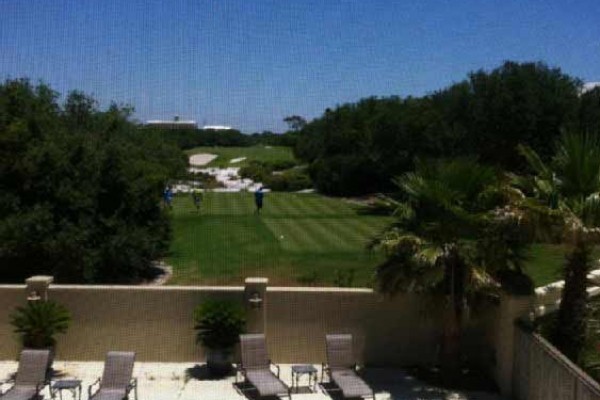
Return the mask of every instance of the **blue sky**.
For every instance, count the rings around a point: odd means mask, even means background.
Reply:
[[[320,115],[325,108],[371,95],[421,95],[463,79],[470,70],[496,68],[503,60],[544,61],[586,81],[600,81],[600,1],[508,0],[417,0],[411,1],[345,0],[271,0],[208,1],[94,0],[1,0],[0,5],[0,78],[28,77],[43,80],[62,93],[75,88],[91,93],[105,106],[111,100],[134,105],[139,120],[166,118],[176,115],[202,123],[231,125],[245,132],[285,129],[282,120],[286,115],[297,114],[310,118]]]

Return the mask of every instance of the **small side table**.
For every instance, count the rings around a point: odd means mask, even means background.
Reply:
[[[55,382],[51,385],[51,393],[53,400],[55,397],[57,392],[58,392],[60,400],[62,400],[62,391],[67,390],[71,392],[73,400],[81,400],[81,393],[82,389],[81,384],[81,380],[76,380],[74,379],[70,380],[59,380]]]
[[[299,388],[299,380],[302,375],[308,375],[308,384],[312,391],[317,382],[317,369],[313,365],[307,364],[301,365],[294,365],[291,367],[292,373],[292,391],[295,387],[297,393]]]

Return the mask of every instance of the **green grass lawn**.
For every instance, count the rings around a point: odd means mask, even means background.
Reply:
[[[293,161],[294,158],[291,147],[271,146],[261,146],[241,147],[198,147],[185,151],[189,155],[201,153],[208,153],[217,155],[217,158],[207,165],[209,167],[240,167],[246,165],[248,161],[252,160],[261,161]],[[231,164],[230,160],[242,157],[246,157],[246,159],[240,162]]]
[[[537,244],[532,246],[530,254],[530,258],[526,264],[526,271],[534,281],[536,287],[545,285],[562,279],[562,271],[565,261],[565,255],[567,251],[566,247],[561,245],[545,244]],[[600,249],[596,249],[592,255],[594,259],[600,258]]]
[[[340,279],[346,279],[353,274],[352,286],[368,286],[372,281],[373,267],[384,259],[381,253],[367,252],[365,244],[393,220],[389,217],[357,215],[355,207],[346,202],[314,194],[270,193],[265,194],[265,205],[261,216],[254,213],[253,195],[249,193],[219,193],[209,192],[205,194],[201,214],[196,213],[190,196],[179,196],[175,198],[173,213],[173,238],[170,257],[166,260],[175,270],[170,284],[199,284],[240,285],[245,277],[254,276],[268,277],[273,285],[303,285],[314,284],[335,286]]]

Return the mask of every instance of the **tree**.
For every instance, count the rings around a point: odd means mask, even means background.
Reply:
[[[442,331],[441,361],[445,378],[451,383],[460,369],[460,342],[465,311],[469,305],[474,306],[482,296],[496,295],[500,286],[496,277],[500,270],[512,269],[520,274],[519,250],[511,252],[517,257],[504,257],[504,265],[497,265],[486,258],[490,246],[479,246],[478,239],[492,231],[501,232],[505,227],[518,228],[518,222],[511,214],[502,212],[502,206],[509,201],[511,192],[494,169],[479,164],[471,160],[459,159],[450,161],[424,162],[418,161],[415,172],[407,173],[394,180],[401,193],[401,200],[396,202],[397,223],[389,230],[375,240],[371,245],[383,248],[388,256],[386,261],[377,267],[376,274],[379,290],[385,293],[409,292],[426,293],[444,299],[444,313]],[[524,242],[508,243],[511,248],[522,249]]]
[[[288,126],[290,130],[295,131],[299,131],[304,128],[304,127],[307,123],[307,122],[303,117],[296,115],[291,115],[293,116],[288,116],[283,119],[283,120]]]
[[[306,124],[298,134],[295,149],[295,155],[311,165],[311,175],[320,191],[333,195],[368,194],[374,190],[389,193],[392,189],[391,178],[413,169],[413,159],[421,158],[475,157],[484,163],[519,173],[527,166],[516,150],[516,146],[521,143],[532,147],[545,161],[551,157],[553,144],[563,129],[580,126],[586,130],[597,130],[599,126],[600,106],[598,92],[590,91],[580,96],[581,82],[556,68],[551,68],[542,63],[525,63],[507,62],[492,71],[480,70],[472,73],[463,81],[423,97],[371,97],[339,106]],[[353,167],[358,165],[373,165],[377,167],[361,172],[371,184],[367,185],[357,181],[341,185],[336,184]]]
[[[589,134],[564,134],[558,143],[555,154],[550,163],[544,163],[539,155],[529,147],[521,146],[520,151],[534,172],[533,176],[518,181],[519,185],[530,196],[527,211],[535,217],[542,229],[552,233],[552,239],[560,241],[568,246],[564,270],[564,286],[556,324],[551,335],[551,340],[563,353],[574,361],[579,363],[585,343],[587,311],[587,275],[592,264],[591,251],[600,240],[600,141],[597,136]]]
[[[518,172],[527,166],[516,150],[519,144],[530,146],[546,161],[552,156],[553,145],[560,136],[562,130],[571,128],[576,125],[581,81],[564,73],[558,68],[551,68],[543,63],[520,63],[507,61],[501,66],[489,72],[480,70],[469,75],[469,85],[472,93],[468,103],[469,111],[465,122],[469,132],[469,140],[473,141],[477,153],[480,159],[508,170]]]
[[[159,205],[166,181],[185,171],[186,159],[179,149],[147,135],[128,120],[132,109],[113,104],[105,112],[96,108],[95,100],[80,92],[70,95],[65,104],[58,104],[58,94],[43,83],[35,86],[25,79],[7,81],[0,85],[0,281],[19,281],[33,274],[53,274],[58,282],[131,282],[148,277],[151,271],[151,262],[166,253],[171,232],[169,217]]]

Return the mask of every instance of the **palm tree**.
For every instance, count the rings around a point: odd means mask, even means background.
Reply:
[[[587,309],[587,275],[592,264],[591,251],[600,240],[600,142],[597,136],[577,134],[564,134],[558,142],[556,154],[548,165],[530,148],[520,145],[519,150],[536,174],[531,177],[517,180],[518,184],[530,195],[528,209],[537,215],[537,220],[542,216],[551,216],[551,220],[542,221],[542,227],[551,232],[556,239],[568,246],[564,271],[564,286],[556,324],[553,330],[551,340],[563,353],[576,362],[580,361],[585,342]]]
[[[493,275],[495,263],[485,261],[490,246],[481,246],[480,237],[490,234],[490,227],[519,227],[517,219],[510,213],[501,210],[511,197],[511,192],[502,178],[493,168],[483,166],[472,160],[459,159],[450,161],[422,162],[417,160],[415,172],[408,173],[394,180],[400,191],[400,197],[404,200],[395,202],[397,223],[372,242],[371,246],[383,248],[388,256],[386,261],[377,267],[376,274],[379,289],[384,293],[413,292],[429,293],[444,298],[445,307],[440,358],[444,377],[451,383],[456,377],[460,360],[460,343],[465,312],[468,306],[483,295],[493,295],[498,293],[499,285]],[[523,251],[516,250],[503,258],[503,263],[520,272]],[[523,243],[516,241],[513,247],[517,248]]]

